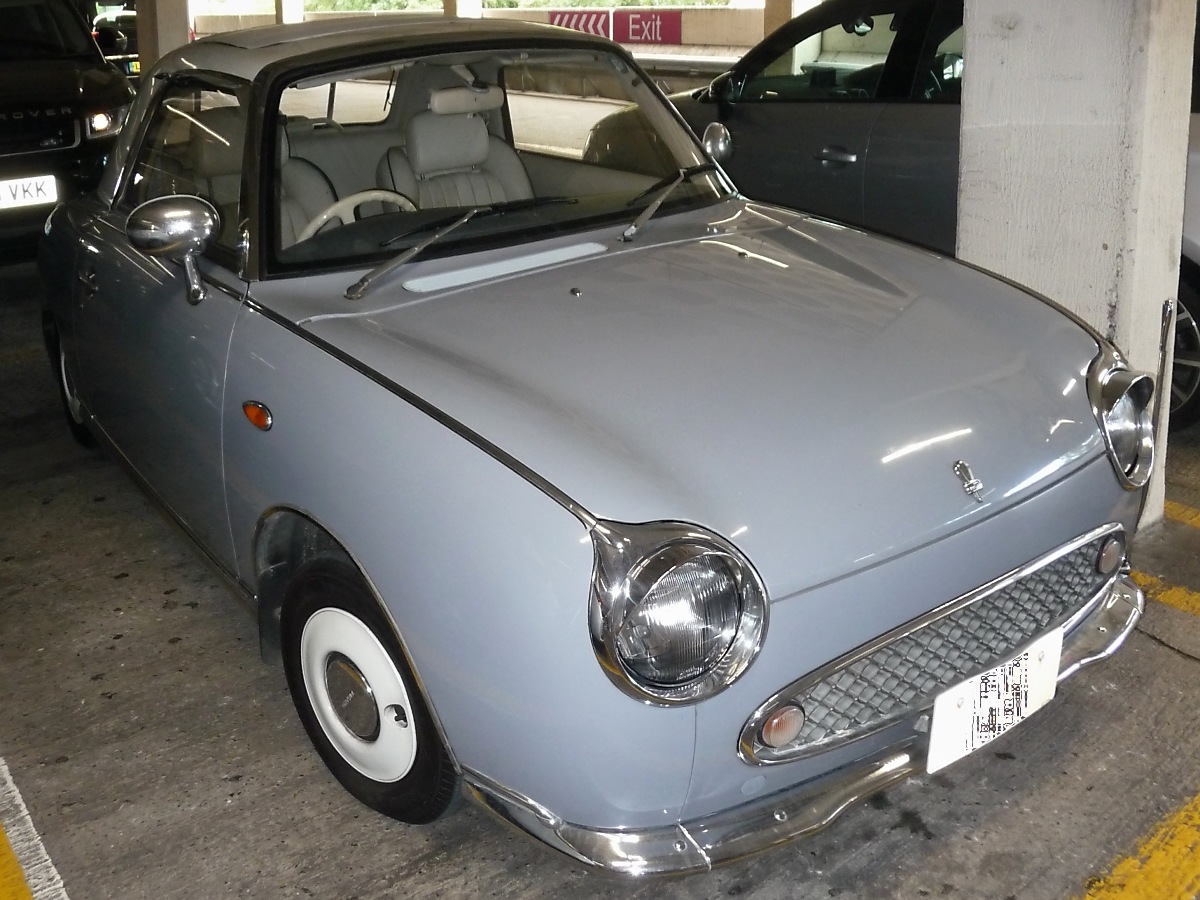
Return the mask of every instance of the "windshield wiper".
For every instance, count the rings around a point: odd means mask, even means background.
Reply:
[[[630,241],[637,233],[656,213],[661,205],[681,183],[688,181],[696,175],[716,170],[717,166],[712,162],[705,162],[688,167],[680,168],[677,172],[662,179],[641,192],[629,201],[625,206],[631,206],[648,196],[657,192],[657,194],[651,202],[623,232],[620,239],[625,242]]]
[[[388,247],[414,234],[433,229],[431,234],[411,246],[401,254],[373,269],[348,288],[343,296],[350,300],[360,300],[374,282],[414,259],[427,248],[475,217],[499,214],[553,204],[572,204],[578,202],[576,197],[550,197],[534,198],[470,207],[464,211],[431,221],[393,236],[382,242],[380,247]]]

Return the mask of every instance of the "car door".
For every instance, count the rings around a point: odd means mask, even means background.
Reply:
[[[73,315],[81,380],[87,405],[100,429],[186,529],[220,561],[232,558],[221,473],[221,409],[227,348],[246,285],[235,272],[245,122],[238,94],[191,79],[162,87],[130,159],[116,203],[77,223],[81,231]],[[131,211],[148,199],[173,194],[194,194],[209,200],[220,212],[222,227],[214,245],[197,262],[207,295],[198,302],[189,302],[188,279],[182,265],[139,252],[126,237],[125,223]]]
[[[733,153],[725,167],[741,191],[753,198],[773,201],[860,226],[864,219],[864,188],[873,128],[889,102],[910,95],[914,62],[927,29],[931,0],[837,0],[821,5],[789,23],[755,48],[727,75],[717,80],[710,92],[712,110],[731,132]]]
[[[962,0],[942,0],[933,18],[916,66],[908,99],[885,104],[871,134],[870,152],[865,169],[863,224],[868,228],[952,255],[955,251],[963,64]]]

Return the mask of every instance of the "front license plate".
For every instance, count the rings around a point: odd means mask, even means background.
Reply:
[[[926,772],[932,773],[980,748],[1022,721],[1050,701],[1055,693],[1064,633],[1060,627],[1040,638],[1013,659],[950,688],[935,699]]]
[[[45,175],[0,181],[0,209],[8,209],[54,203],[57,199],[56,184],[53,175]]]

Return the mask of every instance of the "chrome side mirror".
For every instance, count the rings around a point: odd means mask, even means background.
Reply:
[[[126,223],[126,235],[132,246],[148,255],[182,263],[185,269],[188,283],[187,300],[195,306],[207,296],[195,262],[195,256],[205,251],[219,231],[220,218],[215,208],[207,201],[199,197],[187,195],[172,195],[148,200],[131,211]]]
[[[733,155],[732,137],[727,127],[722,122],[711,122],[706,126],[702,138],[702,145],[710,157],[719,163],[726,163]]]

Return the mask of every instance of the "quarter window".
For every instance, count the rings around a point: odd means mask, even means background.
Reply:
[[[180,194],[200,196],[212,203],[220,215],[221,227],[217,245],[234,248],[241,215],[241,184],[246,122],[245,112],[236,95],[223,91],[178,85],[167,88],[151,118],[121,205],[127,210],[156,197]]]

